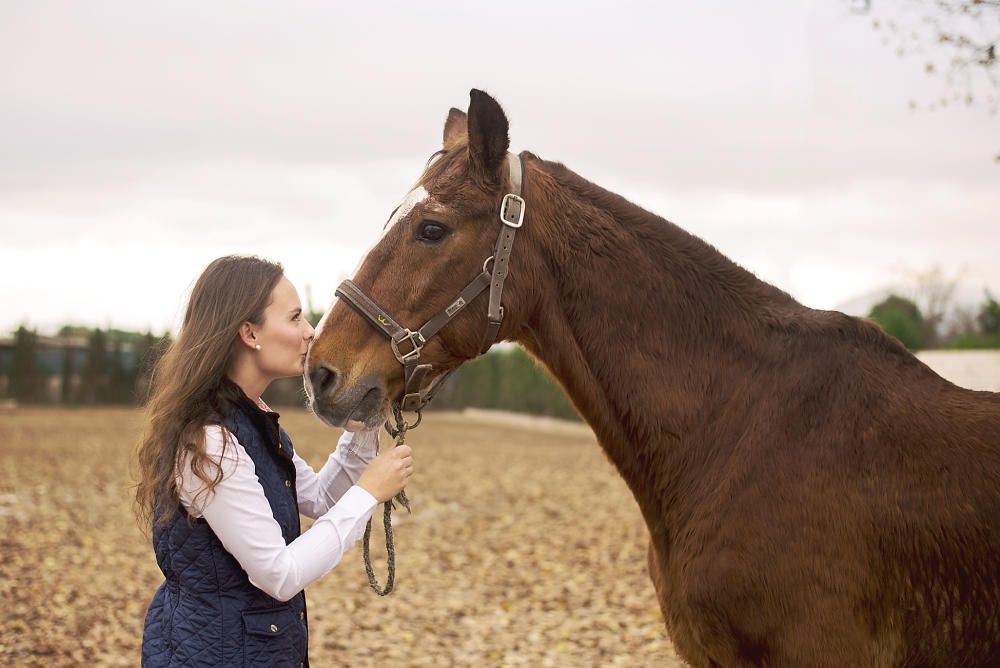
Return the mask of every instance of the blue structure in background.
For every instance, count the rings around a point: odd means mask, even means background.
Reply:
[[[36,343],[35,367],[41,377],[44,390],[49,399],[56,400],[63,398],[62,383],[67,374],[66,363],[69,356],[68,374],[72,388],[77,388],[87,364],[89,352],[89,340],[83,336],[59,336],[53,337],[37,336]],[[113,373],[117,363],[120,374],[135,375],[139,362],[137,352],[132,342],[117,342],[111,339],[104,353],[103,365],[99,375],[106,376]],[[0,397],[9,395],[14,367],[16,342],[14,338],[0,339]]]

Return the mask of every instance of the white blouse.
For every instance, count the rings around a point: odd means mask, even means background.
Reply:
[[[365,525],[378,503],[370,493],[355,484],[378,451],[378,430],[345,432],[319,474],[295,453],[294,458],[299,513],[317,519],[311,527],[287,545],[256,475],[253,461],[232,434],[228,434],[229,445],[223,450],[223,431],[217,424],[205,427],[207,454],[221,464],[224,478],[211,493],[198,496],[206,484],[193,473],[186,457],[178,478],[180,501],[192,516],[204,518],[225,547],[245,570],[252,584],[274,598],[287,601],[338,564],[342,556],[363,534]]]

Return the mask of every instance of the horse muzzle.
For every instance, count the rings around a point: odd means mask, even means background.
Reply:
[[[374,374],[370,374],[353,383],[345,383],[343,374],[337,369],[325,363],[318,363],[307,369],[306,383],[309,405],[314,414],[330,426],[343,427],[351,421],[363,423],[367,429],[381,425],[385,421],[389,407],[384,377]]]

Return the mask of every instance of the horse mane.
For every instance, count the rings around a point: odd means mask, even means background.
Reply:
[[[727,257],[714,246],[666,219],[586,179],[559,162],[544,160],[529,152],[523,155],[534,162],[548,175],[582,201],[591,203],[595,211],[607,211],[617,224],[639,241],[639,246],[656,259],[667,257],[681,259],[691,266],[703,267],[716,279],[712,285],[704,284],[699,286],[711,298],[727,298],[760,310],[755,314],[771,331],[791,337],[807,337],[819,343],[833,340],[850,343],[917,362],[911,352],[897,339],[889,335],[875,322],[866,318],[850,316],[838,311],[812,309],[801,304],[786,292],[762,280],[741,265]]]
[[[697,285],[706,300],[727,304],[733,317],[745,322],[751,320],[762,323],[773,333],[788,338],[807,338],[817,345],[845,342],[915,362],[913,355],[895,338],[889,335],[875,322],[865,318],[853,317],[837,311],[811,309],[801,304],[786,292],[764,281],[705,241],[670,221],[586,179],[559,162],[546,160],[529,151],[523,151],[523,159],[538,169],[525,179],[547,202],[562,199],[555,191],[560,188],[572,194],[577,202],[588,206],[587,221],[615,237],[616,242],[628,237],[654,262],[673,261],[675,266],[696,267],[709,273],[714,280]],[[468,181],[471,170],[468,161],[467,143],[459,141],[440,151],[437,159],[427,166],[414,187],[435,186],[435,194],[447,199],[451,190]]]
[[[449,189],[460,185],[469,175],[467,142],[461,141],[451,144],[446,148],[438,151],[429,159],[429,163],[413,187],[426,187],[435,182],[437,191]],[[446,174],[456,166],[460,167],[457,173]],[[436,160],[433,156],[439,156]]]

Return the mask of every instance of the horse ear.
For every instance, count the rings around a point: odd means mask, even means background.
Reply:
[[[470,105],[468,115],[468,126],[469,148],[473,163],[489,181],[497,177],[509,147],[509,122],[501,107],[493,98],[483,91],[472,89],[470,93]]]
[[[466,113],[456,108],[451,108],[446,119],[443,134],[443,143],[442,148],[447,148],[458,141],[466,138],[468,133],[468,123]]]

